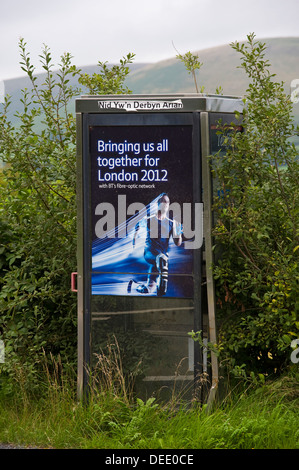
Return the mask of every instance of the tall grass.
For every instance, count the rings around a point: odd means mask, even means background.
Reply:
[[[206,406],[201,407],[197,405],[186,407],[174,401],[167,404],[159,404],[152,398],[146,401],[132,398],[132,382],[124,379],[121,363],[117,358],[117,349],[110,350],[110,357],[99,356],[99,369],[101,374],[95,375],[88,402],[79,402],[76,397],[74,382],[69,378],[64,377],[61,363],[53,360],[53,364],[47,364],[41,386],[43,390],[40,396],[32,396],[20,387],[14,396],[7,397],[0,393],[0,442],[42,448],[123,449],[299,449],[298,412],[298,374],[292,374],[256,389],[250,390],[217,404],[212,412],[207,413]]]

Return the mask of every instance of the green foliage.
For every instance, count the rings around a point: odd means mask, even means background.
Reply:
[[[204,93],[205,90],[205,86],[202,86],[199,88],[197,80],[196,73],[197,69],[199,71],[203,65],[204,64],[199,61],[199,56],[188,51],[184,54],[177,53],[176,58],[182,62],[186,69],[188,73],[188,74],[192,75],[193,80],[196,91],[196,93]],[[219,94],[219,95],[223,94],[223,91],[221,86],[217,86],[216,89],[215,94]]]
[[[61,352],[74,362],[74,345],[76,318],[76,302],[69,291],[68,275],[76,266],[75,254],[76,250],[75,221],[76,208],[75,199],[75,153],[74,149],[75,123],[67,108],[67,103],[76,92],[67,88],[68,76],[75,72],[68,54],[63,56],[58,74],[55,78],[51,70],[52,65],[49,50],[45,48],[41,57],[44,68],[47,72],[44,84],[38,89],[33,66],[25,49],[26,44],[21,39],[20,44],[22,69],[26,71],[32,83],[32,91],[24,90],[22,100],[24,112],[18,115],[19,125],[14,128],[7,119],[8,97],[0,121],[1,132],[0,147],[1,158],[7,165],[1,176],[1,220],[11,235],[1,238],[3,263],[0,284],[1,337],[4,341],[7,360],[0,368],[9,375],[22,371],[23,376],[28,385],[36,382],[37,365],[44,350],[55,354]],[[42,130],[38,135],[35,128],[37,118],[42,120]]]
[[[220,324],[219,328],[221,349],[231,365],[243,370],[246,375],[250,374],[264,376],[281,370],[290,363],[290,341],[299,336],[298,301],[298,222],[299,192],[298,187],[299,173],[297,151],[289,139],[298,131],[292,122],[292,103],[284,91],[282,83],[275,82],[265,55],[266,45],[256,41],[254,34],[248,36],[248,42],[243,44],[236,43],[232,46],[242,57],[241,65],[251,80],[244,103],[243,132],[239,132],[238,126],[232,125],[224,129],[219,123],[219,132],[223,136],[226,147],[225,155],[213,156],[212,163],[214,174],[220,185],[221,193],[215,204],[217,219],[214,232],[215,243],[221,253],[220,260],[213,270],[217,281]]]
[[[109,429],[111,436],[120,441],[122,447],[131,447],[136,445],[142,448],[145,443],[148,436],[152,437],[155,421],[157,418],[158,404],[154,403],[156,398],[150,398],[145,402],[137,397],[136,405],[129,415],[125,417],[127,419],[121,421],[113,419],[109,421]]]
[[[70,108],[73,99],[80,94],[79,88],[70,85],[70,78],[77,77],[86,85],[90,92],[121,92],[123,80],[128,72],[125,61],[121,61],[121,66],[113,68],[111,73],[105,64],[100,77],[82,77],[80,70],[73,65],[71,55],[65,52],[57,70],[54,74],[51,54],[47,46],[43,48],[40,61],[45,72],[44,82],[40,83],[26,48],[26,44],[22,38],[19,44],[22,70],[26,72],[31,82],[31,88],[22,91],[23,112],[18,113],[18,124],[13,126],[8,117],[11,98],[6,96],[0,115],[0,158],[6,165],[0,177],[0,336],[5,345],[6,362],[1,365],[1,379],[21,374],[24,380],[24,386],[32,388],[36,385],[44,355],[61,355],[64,363],[74,364],[76,360],[76,324],[77,320],[76,297],[70,290],[70,273],[76,269],[76,120]]]
[[[199,59],[198,55],[195,55],[189,51],[183,55],[178,53],[176,57],[178,59],[183,63],[188,73],[192,75],[197,94],[198,93],[203,93],[204,91],[204,86],[202,86],[199,90],[196,77],[196,70],[200,70],[203,64],[199,60]]]
[[[109,68],[106,62],[97,62],[101,70],[99,74],[95,73],[91,76],[87,74],[81,74],[78,82],[89,89],[89,93],[94,95],[109,94],[130,94],[131,92],[128,87],[124,86],[124,82],[130,70],[127,64],[132,63],[135,56],[132,52],[120,60],[120,65],[113,65]]]
[[[127,403],[123,396],[106,393],[100,393],[98,389],[91,394],[88,403],[78,402],[67,378],[62,374],[64,378],[63,385],[58,384],[54,376],[47,374],[44,385],[45,395],[34,400],[25,395],[25,399],[17,394],[11,399],[0,394],[0,442],[44,448],[111,449],[275,449],[298,449],[298,376],[290,374],[268,384],[236,394],[230,394],[208,414],[204,405],[201,409],[197,406],[178,407],[176,402],[166,406],[156,403],[154,398]]]

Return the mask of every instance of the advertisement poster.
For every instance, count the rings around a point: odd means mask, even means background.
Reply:
[[[92,295],[115,295],[156,296],[188,298],[193,296],[193,259],[194,249],[200,248],[202,241],[202,208],[200,203],[194,204],[193,193],[192,125],[187,125],[139,126],[99,126],[89,127],[89,142],[91,194],[92,285]]]

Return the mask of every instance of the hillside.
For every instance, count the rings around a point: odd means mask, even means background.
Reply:
[[[216,88],[221,86],[224,95],[233,95],[244,96],[249,82],[243,70],[239,68],[241,61],[240,55],[229,45],[221,46],[192,52],[198,56],[203,65],[197,74],[199,86],[204,86],[207,93],[215,93]],[[195,92],[194,82],[182,63],[174,57],[174,58],[145,66],[131,73],[126,82],[129,88],[135,93],[169,93]],[[299,77],[299,36],[290,38],[279,38],[263,39],[267,46],[266,57],[270,64],[272,73],[276,74],[275,80],[284,82],[286,93],[290,93],[291,81]],[[299,104],[294,104],[294,120],[299,123]]]
[[[192,52],[199,55],[199,60],[204,63],[197,76],[199,85],[204,86],[207,93],[214,93],[217,87],[221,86],[224,95],[244,95],[249,82],[244,72],[239,68],[241,56],[228,45],[221,46]],[[136,63],[131,65],[131,71],[126,81],[126,85],[136,94],[141,94],[195,92],[194,82],[181,62],[175,58],[176,52],[174,49],[174,58],[151,64]],[[267,44],[266,58],[270,61],[272,72],[276,74],[276,80],[285,82],[285,91],[289,93],[292,80],[299,78],[299,37],[292,37],[288,38],[272,38],[261,40]],[[30,86],[29,79],[25,78],[17,78],[5,81],[5,91],[12,96],[11,117],[17,111],[21,111],[20,104],[20,90]],[[95,65],[82,67],[82,72],[91,74],[99,68]],[[294,109],[295,120],[299,123],[299,104],[295,104]],[[38,78],[40,83],[42,83],[44,75],[40,74]]]
[[[13,78],[8,80],[4,80],[5,94],[9,94],[11,98],[11,102],[9,116],[13,123],[15,120],[14,113],[22,111],[22,104],[20,100],[22,97],[22,90],[31,89],[31,83],[28,77],[24,76]],[[96,65],[87,65],[89,66],[80,67],[83,73],[91,74],[95,73],[99,73],[99,67]],[[137,63],[135,64],[130,64],[130,69],[132,73],[143,67],[147,66],[149,64]],[[44,82],[46,75],[45,73],[37,74],[37,82],[36,82],[38,86]],[[78,86],[77,80],[70,78],[70,85],[74,86]],[[74,113],[75,104],[74,102],[72,106]],[[52,73],[55,73],[54,69]],[[0,104],[0,110],[1,108],[1,102]]]
[[[237,67],[240,65],[240,55],[229,45],[222,46],[191,52],[198,54],[200,62],[204,63],[198,74],[198,79],[200,86],[204,85],[206,92],[211,93],[215,92],[216,87],[221,86],[225,95],[243,95],[247,87],[248,82],[242,70]],[[194,85],[192,80],[179,60],[174,58],[146,66],[132,72],[127,80],[128,86],[136,93],[195,92]],[[266,57],[272,66],[273,73],[277,74],[277,80],[285,82],[288,88],[293,78],[299,78],[299,37],[297,38],[281,38],[267,39],[263,40],[267,45],[267,50]]]

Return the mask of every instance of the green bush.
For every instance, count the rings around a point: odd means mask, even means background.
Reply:
[[[219,122],[219,131],[223,136],[227,150],[224,155],[212,156],[212,167],[221,187],[221,196],[216,200],[214,205],[217,216],[214,232],[215,244],[221,253],[220,260],[213,269],[218,291],[219,347],[222,353],[222,359],[247,375],[263,378],[268,374],[278,373],[290,364],[290,342],[299,337],[298,300],[298,264],[299,242],[298,237],[299,177],[297,152],[290,138],[298,131],[293,124],[291,100],[284,92],[282,83],[275,82],[270,70],[270,65],[265,59],[266,45],[255,40],[253,34],[248,36],[248,43],[233,44],[233,48],[242,56],[241,66],[251,80],[244,102],[243,132],[238,132],[238,127],[232,124],[224,130]]]
[[[5,343],[6,364],[1,364],[2,378],[11,379],[17,374],[23,377],[24,387],[35,388],[44,358],[61,355],[64,363],[74,367],[76,360],[77,324],[76,296],[70,292],[70,273],[76,270],[76,125],[74,114],[70,110],[74,103],[74,98],[80,94],[80,89],[70,84],[78,79],[89,93],[123,92],[123,80],[128,73],[127,63],[132,62],[132,54],[110,69],[107,65],[99,62],[100,73],[92,76],[84,75],[72,63],[72,57],[68,52],[63,55],[57,71],[53,71],[52,55],[46,45],[43,49],[39,59],[45,72],[44,82],[40,84],[26,49],[26,44],[22,38],[19,43],[22,67],[31,81],[31,89],[22,90],[23,111],[17,114],[18,122],[14,127],[9,119],[10,97],[6,97],[0,113],[0,158],[6,165],[0,176],[0,337]],[[9,380],[5,380],[6,386],[10,389]]]

